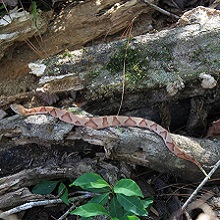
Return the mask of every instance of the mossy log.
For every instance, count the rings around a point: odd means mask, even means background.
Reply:
[[[16,20],[5,28],[2,28],[2,32],[6,35],[14,36],[18,32],[22,32],[12,41],[8,42],[8,45],[3,47],[8,49],[4,51],[5,56],[1,59],[0,78],[0,94],[14,94],[20,91],[18,84],[23,88],[22,81],[26,81],[25,76],[30,70],[28,67],[28,63],[35,61],[39,59],[48,58],[53,55],[70,48],[74,49],[81,48],[87,43],[102,36],[102,37],[116,33],[129,26],[133,19],[141,15],[144,17],[146,30],[151,23],[151,19],[152,14],[155,10],[147,4],[137,0],[125,1],[111,0],[99,2],[92,0],[84,1],[72,3],[68,6],[63,8],[59,15],[54,13],[53,20],[47,27],[47,30],[39,31],[31,15],[32,20],[28,20],[33,30],[30,35],[29,25],[25,26],[20,27],[21,25],[17,24]],[[9,84],[17,85],[17,89],[15,89],[14,93],[9,90],[11,89],[6,89],[5,83],[1,84],[3,80]],[[51,16],[47,19],[45,15],[38,14],[38,20],[45,19],[49,23]],[[19,46],[16,41],[22,41],[20,38],[24,40]],[[156,4],[157,0],[151,1]],[[27,35],[22,35],[23,31]],[[0,51],[0,59],[1,57],[2,51]],[[42,36],[35,36],[39,34]],[[33,78],[32,80],[28,82],[33,82]]]

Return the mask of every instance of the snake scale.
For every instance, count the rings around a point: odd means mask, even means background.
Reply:
[[[163,140],[167,147],[173,154],[182,159],[190,161],[196,165],[205,175],[207,175],[200,163],[177,146],[172,139],[169,132],[161,126],[154,122],[150,120],[138,117],[124,116],[113,115],[111,116],[87,117],[70,112],[69,111],[50,106],[44,106],[27,109],[20,105],[16,104],[11,104],[11,108],[15,113],[27,116],[29,115],[42,114],[46,114],[48,113],[54,117],[60,119],[60,120],[70,124],[74,124],[76,126],[82,126],[91,128],[96,129],[101,129],[109,127],[121,126],[128,127],[137,127],[147,129],[154,132],[160,136]]]

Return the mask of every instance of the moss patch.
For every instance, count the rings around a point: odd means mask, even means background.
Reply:
[[[106,69],[113,75],[119,72],[123,72],[125,70],[126,81],[132,83],[130,82],[135,82],[137,83],[141,81],[146,78],[146,71],[149,65],[149,61],[146,58],[141,51],[136,48],[133,48],[129,46],[128,47],[126,42],[125,45],[124,45],[118,49],[114,55],[110,58],[110,60],[106,66]]]

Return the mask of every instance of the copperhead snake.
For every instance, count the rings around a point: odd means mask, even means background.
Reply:
[[[109,127],[121,126],[128,127],[135,127],[144,128],[154,132],[160,136],[163,140],[167,147],[173,154],[182,159],[190,161],[196,165],[205,175],[207,175],[200,163],[177,146],[172,139],[168,131],[161,126],[154,122],[150,120],[138,117],[123,116],[111,115],[113,116],[88,117],[82,116],[65,110],[50,106],[44,106],[27,109],[20,105],[16,104],[12,104],[10,107],[15,113],[26,116],[30,115],[41,114],[46,114],[48,113],[54,117],[60,119],[60,120],[70,124],[74,124],[76,126],[82,126],[91,128],[96,129],[101,129]]]

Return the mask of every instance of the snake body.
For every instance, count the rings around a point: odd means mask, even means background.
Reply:
[[[60,120],[70,124],[74,124],[76,126],[82,126],[91,128],[96,129],[101,129],[109,127],[121,126],[128,127],[137,127],[147,129],[154,132],[160,136],[163,140],[168,149],[175,155],[180,158],[190,161],[196,165],[206,176],[206,173],[199,162],[189,155],[184,151],[177,146],[172,139],[170,133],[165,129],[161,126],[154,122],[150,120],[138,117],[122,116],[115,115],[109,116],[91,117],[87,117],[76,114],[65,110],[50,106],[44,106],[27,109],[20,105],[16,104],[11,104],[11,108],[15,113],[27,116],[29,115],[42,114],[49,114],[56,118],[59,118]]]

